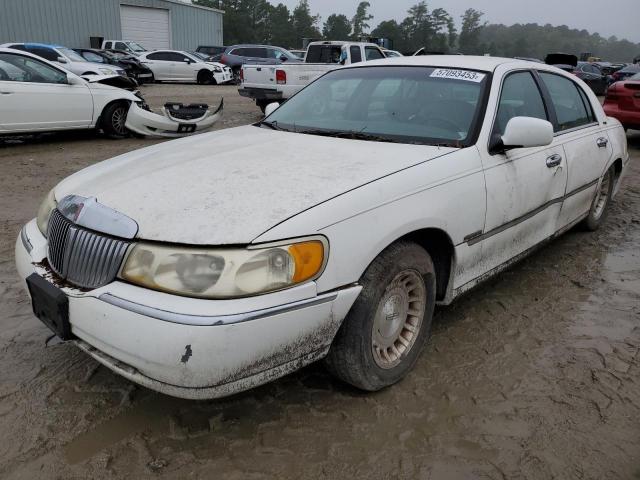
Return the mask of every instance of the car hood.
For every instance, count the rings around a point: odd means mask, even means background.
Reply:
[[[384,143],[332,138],[275,131],[251,126],[245,126],[172,141],[125,154],[85,169],[67,178],[56,187],[55,195],[58,200],[69,194],[96,197],[97,201],[127,215],[139,224],[137,238],[158,241],[203,245],[247,244],[272,227],[305,210],[385,176],[456,150],[452,148]]]

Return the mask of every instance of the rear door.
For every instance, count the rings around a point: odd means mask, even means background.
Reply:
[[[172,77],[176,80],[180,80],[187,81],[185,80],[195,81],[199,67],[195,60],[179,52],[171,52],[170,55],[173,60],[172,73]]]
[[[2,110],[0,117],[0,130],[13,132],[26,131],[40,131],[75,128],[88,128],[93,122],[93,100],[87,84],[73,85],[68,84],[66,73],[36,59],[22,55],[2,52],[0,56],[0,103]]]
[[[607,134],[599,123],[595,115],[588,96],[581,86],[569,78],[550,72],[539,72],[539,76],[556,116],[555,127],[556,142],[563,147],[568,178],[564,201],[559,221],[559,229],[570,225],[589,212],[598,182],[613,153]]]

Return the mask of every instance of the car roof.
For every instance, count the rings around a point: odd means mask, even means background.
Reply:
[[[498,67],[505,64],[510,64],[515,68],[519,67],[524,68],[539,68],[545,65],[539,63],[509,58],[477,56],[453,55],[424,55],[420,56],[416,56],[394,57],[355,64],[350,68],[356,68],[377,65],[418,66],[425,66],[449,68],[456,68],[492,72]]]

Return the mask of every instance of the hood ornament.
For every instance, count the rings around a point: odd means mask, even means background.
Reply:
[[[98,203],[96,197],[85,197],[77,195],[67,195],[57,205],[58,211],[66,218],[75,224],[89,229],[116,237],[129,239],[133,239],[138,231],[138,226],[137,222],[124,214],[104,205]]]

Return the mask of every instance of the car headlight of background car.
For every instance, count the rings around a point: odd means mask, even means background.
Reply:
[[[47,195],[41,204],[38,210],[37,219],[37,225],[41,233],[46,237],[47,235],[47,228],[49,219],[52,212],[57,206],[57,202],[54,193],[53,188]]]
[[[240,297],[270,292],[283,289],[315,279],[321,274],[327,260],[328,246],[325,237],[312,237],[304,240],[242,248],[202,248],[171,246],[142,242],[136,244],[130,252],[121,273],[121,278],[135,284],[156,290],[187,296],[216,299]]]
[[[216,73],[220,73],[222,72],[222,68],[216,66],[215,68],[214,66],[214,70]]]

